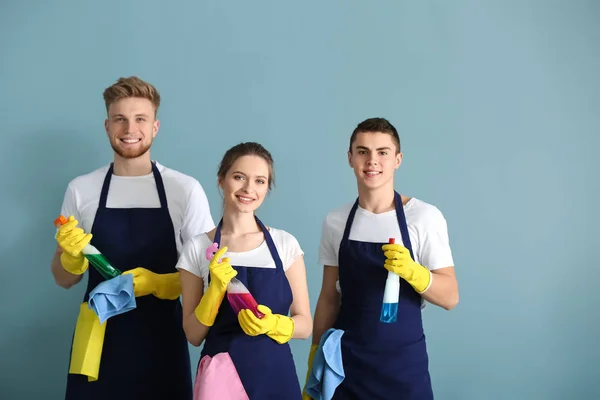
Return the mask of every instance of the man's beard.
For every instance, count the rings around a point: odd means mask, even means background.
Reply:
[[[130,159],[138,158],[148,152],[151,146],[151,143],[135,149],[124,149],[116,145],[111,141],[111,145],[113,149],[117,154],[123,158]]]

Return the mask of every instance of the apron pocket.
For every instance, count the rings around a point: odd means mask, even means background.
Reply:
[[[194,400],[212,399],[227,400],[249,400],[239,376],[231,358],[228,353],[218,353],[212,358],[207,355],[203,357],[199,364],[197,374],[194,385]]]
[[[79,374],[88,376],[88,381],[95,381],[98,379],[100,363],[106,327],[106,323],[100,324],[98,317],[93,310],[88,307],[88,303],[85,302],[80,305],[80,310],[76,324],[71,353],[71,358],[69,372],[71,374]]]

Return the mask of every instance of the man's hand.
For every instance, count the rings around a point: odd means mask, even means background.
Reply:
[[[408,249],[399,244],[386,244],[382,247],[386,259],[384,265],[386,269],[398,275],[404,279],[419,293],[425,292],[429,287],[431,280],[431,272],[425,267],[415,262],[412,258]]]

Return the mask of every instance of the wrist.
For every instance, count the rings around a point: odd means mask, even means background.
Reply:
[[[84,273],[88,269],[89,263],[87,259],[81,254],[78,256],[73,256],[68,253],[63,251],[60,257],[61,264],[63,268],[68,272],[74,275],[80,275]]]
[[[154,280],[155,284],[154,293],[155,296],[159,295],[164,295],[177,292],[177,296],[178,298],[181,291],[179,272],[174,273],[160,274],[155,274],[156,276]]]
[[[278,314],[275,314],[276,321],[274,327],[265,334],[280,344],[284,344],[288,342],[293,337],[295,330],[295,321],[290,317]]]

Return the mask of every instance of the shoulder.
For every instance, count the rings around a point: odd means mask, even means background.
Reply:
[[[199,210],[203,212],[208,209],[208,199],[204,189],[197,179],[191,176],[167,167],[156,162],[156,165],[163,179],[167,195],[171,199],[177,203],[182,210],[187,210],[191,208]]]
[[[344,226],[348,218],[354,203],[347,203],[332,210],[328,212],[323,221],[323,228],[326,229],[337,228],[341,225]]]
[[[90,185],[94,185],[99,182],[103,182],[110,165],[106,165],[101,167],[86,174],[80,175],[72,179],[68,184],[68,188],[75,191],[82,190],[86,190]]]
[[[155,160],[155,163],[164,181],[169,183],[171,185],[180,187],[187,191],[191,191],[198,188],[202,189],[202,187],[197,179],[191,176],[161,164]]]
[[[206,249],[212,245],[212,240],[209,238],[208,233],[202,233],[192,237],[185,243],[184,248],[188,251],[192,251],[198,254],[200,254],[206,250]]]
[[[295,236],[288,232],[282,229],[272,227],[268,227],[269,232],[274,242],[279,245],[280,244],[283,246],[297,245],[298,241]]]
[[[432,204],[417,198],[411,198],[405,207],[405,212],[408,223],[419,226],[426,227],[434,227],[446,223],[445,217],[439,208]]]

